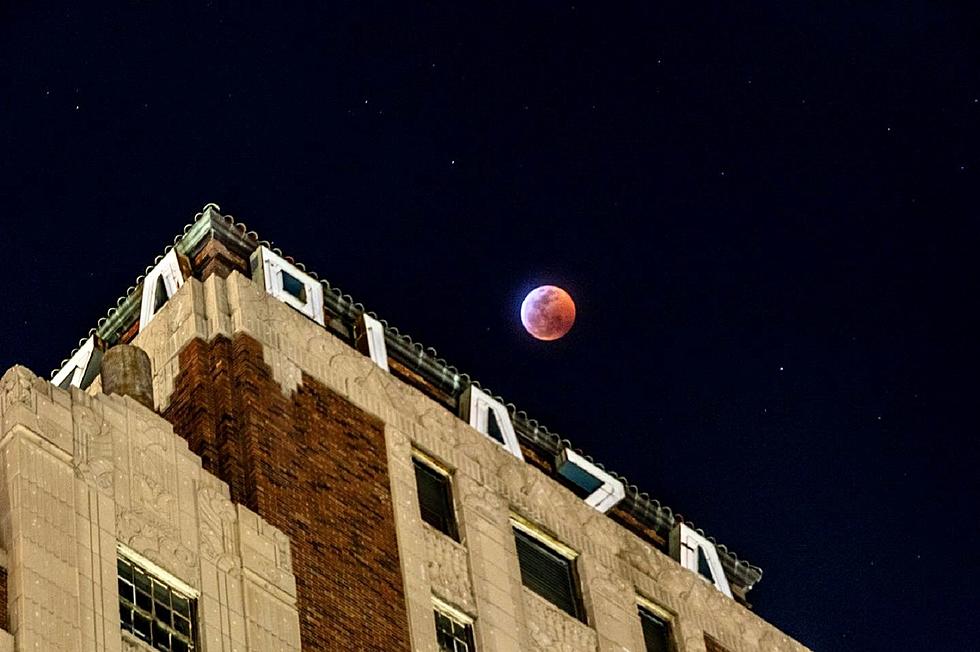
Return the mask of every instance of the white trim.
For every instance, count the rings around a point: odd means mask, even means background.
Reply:
[[[124,557],[148,573],[154,576],[174,590],[179,592],[190,599],[196,599],[200,597],[200,591],[196,589],[143,556],[120,543],[117,543],[117,550],[118,554]]]
[[[67,385],[85,389],[94,377],[94,371],[101,365],[102,351],[96,348],[94,336],[90,336],[72,356],[61,369],[56,372],[50,382],[61,388],[67,380]],[[88,383],[85,379],[90,376]]]
[[[155,315],[154,307],[156,295],[156,290],[158,283],[162,279],[168,300],[172,297],[183,284],[185,280],[181,271],[176,251],[172,248],[151,271],[144,277],[141,301],[139,332],[143,331]]]
[[[434,609],[463,625],[472,627],[474,623],[474,618],[470,616],[456,607],[448,603],[432,594],[431,599]]]
[[[682,522],[675,525],[670,534],[670,555],[683,566],[714,586],[729,598],[733,597],[729,584],[715,546],[709,540]],[[713,578],[704,577],[698,570],[698,550],[703,551]]]
[[[261,283],[268,294],[293,308],[321,325],[325,325],[323,312],[324,306],[322,285],[310,276],[266,247],[261,246],[252,254],[251,261],[253,279]],[[306,296],[305,303],[284,289],[283,272],[293,277],[303,285]]]
[[[557,466],[559,470],[566,464],[571,464],[602,482],[602,485],[585,499],[585,503],[604,514],[625,497],[625,489],[623,483],[578,453],[566,447],[559,453]]]
[[[467,421],[471,426],[508,451],[523,462],[523,457],[512,422],[506,408],[499,402],[478,388],[470,384],[460,397],[461,418]],[[503,444],[489,435],[489,415],[492,410],[504,440]]]
[[[368,357],[379,367],[385,371],[389,371],[384,328],[380,321],[366,314],[362,313],[360,316],[360,324],[363,329],[362,334],[366,341]]]

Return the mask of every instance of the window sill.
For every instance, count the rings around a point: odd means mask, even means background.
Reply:
[[[428,523],[422,520],[421,522],[425,531],[433,537],[438,538],[450,544],[454,547],[465,552],[467,549],[465,545],[451,536],[432,526]]]
[[[127,631],[121,631],[122,645],[122,652],[156,652],[151,646]]]

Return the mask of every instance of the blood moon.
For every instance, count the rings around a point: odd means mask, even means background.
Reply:
[[[562,288],[551,285],[544,285],[533,290],[524,299],[521,306],[521,321],[528,333],[540,340],[550,341],[558,339],[568,333],[574,322],[576,315],[575,305],[570,295]]]

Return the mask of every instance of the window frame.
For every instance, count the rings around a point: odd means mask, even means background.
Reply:
[[[139,554],[118,544],[116,557],[117,581],[117,602],[119,606],[120,631],[142,642],[156,650],[160,649],[150,640],[145,639],[135,631],[135,627],[132,622],[127,626],[123,618],[122,608],[129,609],[131,618],[138,613],[149,621],[151,629],[156,624],[169,634],[168,638],[172,640],[176,636],[186,647],[187,652],[200,652],[199,621],[197,611],[200,593],[195,589]],[[161,587],[167,590],[167,595],[172,605],[172,599],[175,595],[188,602],[186,619],[188,626],[188,633],[180,632],[175,625],[167,623],[156,617],[156,606],[159,601],[157,587]],[[120,575],[118,566],[124,562],[134,570],[134,577],[137,570],[149,580],[149,589],[150,604],[149,611],[138,603],[138,599],[136,595],[137,583]],[[120,588],[125,581],[133,591],[134,601],[128,600]],[[174,650],[172,644],[168,648]]]
[[[413,449],[411,456],[416,485],[416,494],[419,504],[419,516],[425,524],[447,536],[457,542],[461,542],[458,512],[455,500],[455,494],[453,484],[452,472],[433,458],[421,451]],[[425,518],[422,506],[422,498],[419,491],[419,467],[432,473],[432,475],[440,477],[444,482],[443,488],[445,493],[444,497],[449,511],[446,529],[431,523]]]
[[[642,632],[642,625],[645,614],[661,622],[665,625],[667,638],[666,642],[668,652],[675,652],[677,648],[675,640],[676,619],[675,615],[671,612],[641,595],[637,595],[636,600],[638,617],[640,618],[641,630]],[[642,635],[645,649],[649,645],[644,632]]]
[[[583,588],[577,566],[577,561],[579,553],[518,515],[512,514],[510,520],[514,537],[515,550],[518,554],[518,565],[521,573],[522,585],[541,597],[560,610],[583,623],[588,624],[588,620],[583,598]],[[568,610],[526,584],[523,569],[520,562],[520,555],[517,549],[519,535],[522,535],[532,543],[537,545],[554,556],[562,558],[567,562],[568,576],[568,583],[571,594],[570,599],[572,611]]]
[[[459,609],[432,594],[431,598],[436,626],[436,645],[439,645],[438,638],[439,634],[438,621],[438,617],[440,614],[456,624],[462,626],[468,634],[468,641],[465,641],[469,647],[469,652],[475,652],[476,648],[475,623],[475,619]]]

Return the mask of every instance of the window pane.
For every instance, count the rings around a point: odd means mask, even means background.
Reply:
[[[669,641],[670,637],[669,632],[669,624],[649,611],[641,608],[639,611],[647,652],[670,652]]]
[[[283,290],[305,304],[307,299],[306,288],[303,282],[294,276],[284,271],[280,271],[281,275]]]
[[[417,484],[420,512],[423,521],[454,539],[458,540],[456,525],[449,478],[417,460],[413,460]]]
[[[572,562],[523,532],[514,529],[523,584],[571,615],[581,619],[583,615],[578,600]]]
[[[163,581],[153,576],[126,559],[120,558],[117,567],[119,574],[120,624],[122,630],[129,631],[155,649],[164,652],[193,652],[195,648],[194,640],[193,601],[178,593]],[[132,585],[127,579],[132,578]]]
[[[438,649],[442,652],[471,652],[475,650],[473,640],[472,625],[460,622],[436,609],[435,615]]]

